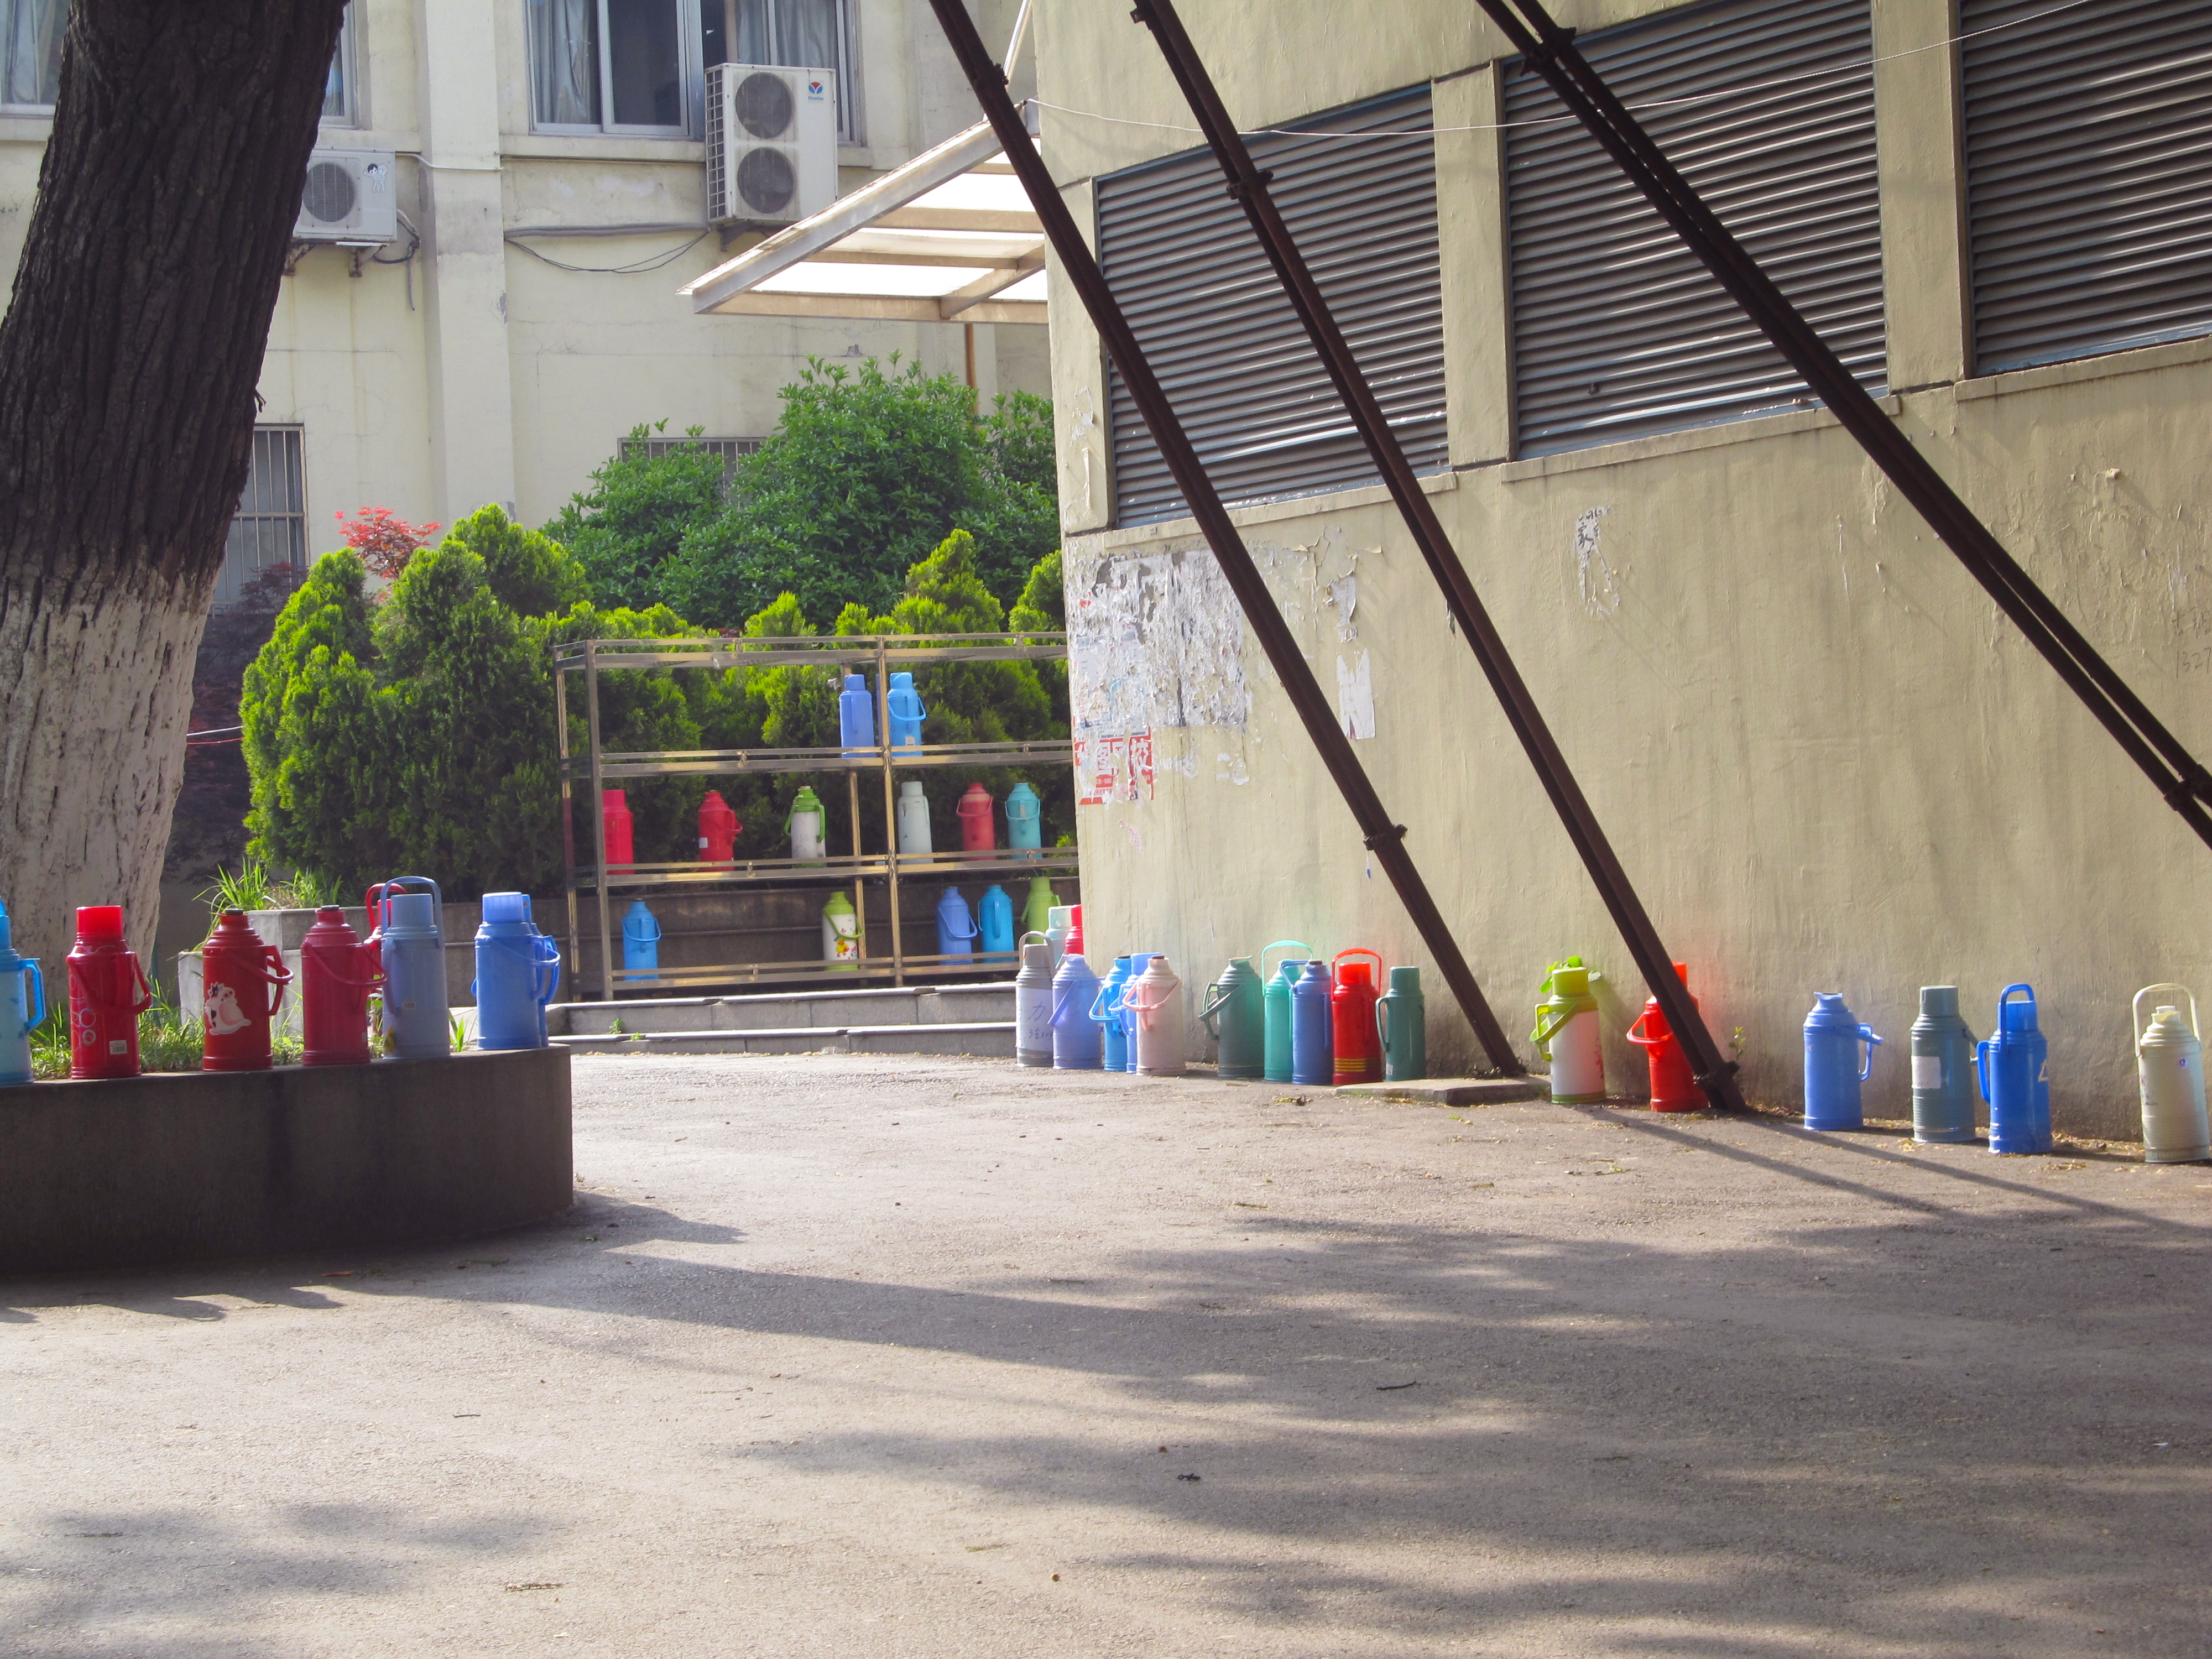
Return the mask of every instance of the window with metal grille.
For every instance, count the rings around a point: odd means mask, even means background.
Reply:
[[[1875,392],[1887,389],[1886,340],[1869,0],[1722,0],[1581,38],[1580,47],[1686,176],[1860,380]],[[1747,417],[1812,403],[1805,385],[1529,65],[1516,60],[1503,75],[1516,431],[1519,453],[1542,454]]]
[[[1105,274],[1215,484],[1227,501],[1246,501],[1349,488],[1376,481],[1364,447],[1209,150],[1199,149],[1098,179],[1096,190],[1099,257]],[[1272,192],[1414,467],[1432,471],[1446,465],[1443,335],[1430,88],[1425,85],[1297,122],[1295,132],[1250,140],[1258,164],[1273,172]],[[1115,520],[1123,525],[1162,521],[1188,510],[1120,376],[1109,367],[1109,396]]]
[[[2075,358],[2212,332],[2212,4],[2203,0],[2100,0],[2093,6],[2053,9],[2048,0],[1962,0],[1960,16],[1974,356],[1980,373]]]
[[[718,454],[723,460],[726,489],[733,477],[738,458],[757,453],[764,441],[757,437],[736,438],[711,438],[686,436],[672,437],[661,436],[623,440],[620,452],[627,458],[651,459],[684,449],[701,449]]]
[[[252,467],[236,516],[232,522],[214,603],[219,607],[237,604],[257,579],[270,576],[289,582],[303,574],[307,562],[301,428],[295,427],[258,427],[252,434]],[[291,567],[289,577],[278,568]]]

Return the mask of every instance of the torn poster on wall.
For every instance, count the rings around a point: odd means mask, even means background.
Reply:
[[[1073,744],[1079,805],[1101,805],[1114,802],[1150,802],[1155,796],[1156,764],[1153,733],[1149,731],[1107,736],[1076,736]]]
[[[1071,711],[1078,739],[1145,737],[1144,787],[1149,792],[1152,765],[1150,733],[1158,729],[1247,726],[1250,700],[1240,659],[1244,625],[1240,607],[1209,550],[1200,549],[1140,554],[1107,553],[1087,574],[1072,581],[1068,618]]]
[[[1339,692],[1339,721],[1346,737],[1356,739],[1370,738],[1376,735],[1376,720],[1369,654],[1364,648],[1357,655],[1356,663],[1340,655],[1335,662]]]

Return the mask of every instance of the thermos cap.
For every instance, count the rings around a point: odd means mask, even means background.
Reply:
[[[843,677],[843,690],[849,692],[858,692],[865,690],[866,687],[863,677],[859,674],[848,674]]]
[[[2021,1034],[2038,1033],[2037,1008],[2033,987],[2023,983],[2008,987],[2001,998],[1999,1007],[1999,1024],[2001,1032]],[[2025,1000],[2013,1000],[2010,994],[2014,991],[2024,991],[2028,994]]]
[[[123,909],[119,905],[102,905],[79,908],[76,912],[78,940],[86,943],[120,943],[124,937]]]
[[[603,808],[626,810],[625,791],[621,788],[607,788],[603,790]]]
[[[1958,988],[1954,986],[1926,986],[1920,988],[1920,1016],[1926,1018],[1956,1018],[1959,1012]]]
[[[1389,985],[1392,994],[1418,994],[1421,992],[1419,966],[1394,966],[1389,969]]]
[[[902,799],[919,799],[924,795],[924,787],[920,780],[907,780],[902,781],[899,787],[899,793]]]
[[[1806,1018],[1805,1030],[1811,1030],[1833,1029],[1856,1031],[1859,1021],[1848,1007],[1841,993],[1817,993],[1815,1005]]]
[[[436,938],[434,902],[430,895],[417,893],[397,893],[386,896],[386,919],[382,931],[387,938],[404,937]]]
[[[530,907],[528,895],[509,891],[484,894],[482,902],[482,921],[485,923],[513,923],[530,921]]]

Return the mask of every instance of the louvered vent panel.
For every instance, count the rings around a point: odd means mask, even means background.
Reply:
[[[1886,387],[1886,341],[1868,0],[1727,0],[1583,38],[1583,51],[1683,173],[1864,385]],[[1812,404],[1805,385],[1531,68],[1515,61],[1504,76],[1518,452],[1541,455]]]
[[[2049,0],[1962,0],[1960,12],[1975,361],[1983,374],[2212,332],[2212,4],[2200,0],[2108,0],[2053,13]]]
[[[1376,481],[1365,451],[1210,151],[1199,149],[1099,179],[1096,188],[1099,255],[1104,272],[1218,489],[1231,502],[1340,489]],[[1298,123],[1298,135],[1252,139],[1255,157],[1273,173],[1273,193],[1414,467],[1431,471],[1446,465],[1443,340],[1430,94],[1425,86]],[[1180,515],[1188,509],[1119,374],[1109,366],[1109,392],[1116,523],[1141,525]],[[1355,138],[1307,137],[1306,133],[1407,134]]]

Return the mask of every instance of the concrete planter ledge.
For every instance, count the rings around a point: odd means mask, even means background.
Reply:
[[[1439,1106],[1489,1105],[1546,1098],[1549,1093],[1548,1076],[1533,1075],[1517,1078],[1462,1078],[1425,1079],[1346,1085],[1334,1091],[1339,1096],[1413,1101]]]
[[[399,1246],[449,1241],[508,1228],[560,1212],[574,1201],[569,1055],[556,1048],[349,1066],[283,1067],[263,1073],[152,1074],[140,1079],[0,1086],[0,1165],[9,1189],[0,1212],[0,1273],[126,1267],[342,1246]]]

